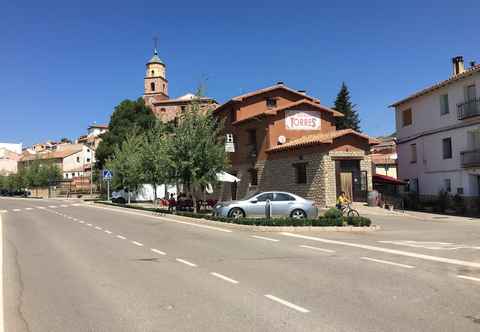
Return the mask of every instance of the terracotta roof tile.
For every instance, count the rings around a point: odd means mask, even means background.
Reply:
[[[368,140],[370,144],[376,144],[379,142],[377,140],[361,133],[359,133],[351,129],[346,129],[342,130],[338,130],[325,133],[313,134],[304,136],[281,145],[278,145],[267,150],[267,152],[273,152],[314,145],[319,144],[329,144],[333,143],[333,140],[340,137],[345,135],[352,134]]]
[[[61,150],[44,152],[40,152],[35,154],[30,154],[22,156],[21,161],[30,161],[40,159],[38,160],[58,159],[62,159],[71,155],[79,152],[82,151],[83,147],[84,146],[80,146],[76,145],[71,147],[66,147]]]

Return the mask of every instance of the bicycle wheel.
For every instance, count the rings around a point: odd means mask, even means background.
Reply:
[[[352,209],[351,208],[348,212],[347,216],[350,217],[358,217],[360,216],[357,210]]]

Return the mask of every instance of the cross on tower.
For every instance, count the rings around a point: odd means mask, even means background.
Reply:
[[[153,39],[154,43],[154,53],[157,54],[158,41],[158,37],[156,35]]]

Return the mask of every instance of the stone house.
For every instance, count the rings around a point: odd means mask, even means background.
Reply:
[[[270,190],[288,191],[313,200],[321,207],[334,205],[338,194],[343,190],[355,201],[366,201],[367,192],[372,189],[372,165],[370,155],[371,146],[378,142],[374,139],[350,129],[338,131],[335,126],[335,118],[344,115],[322,104],[319,100],[306,94],[306,92],[294,90],[280,82],[273,86],[235,97],[215,109],[213,114],[223,121],[231,167],[229,172],[242,180],[238,183],[226,184],[219,191],[221,200],[238,199],[252,192]]]

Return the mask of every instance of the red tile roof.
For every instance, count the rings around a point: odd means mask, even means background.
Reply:
[[[472,75],[477,72],[480,72],[480,64],[467,69],[463,73],[453,76],[446,80],[444,80],[424,89],[421,90],[409,96],[390,105],[389,107],[395,107],[421,96],[452,83],[464,78]]]
[[[366,135],[355,131],[351,129],[346,129],[342,130],[338,130],[325,133],[314,134],[308,135],[302,137],[291,141],[284,144],[275,146],[267,150],[267,152],[274,152],[286,150],[294,148],[304,147],[309,146],[320,144],[329,144],[333,143],[333,140],[340,137],[351,134],[368,140],[370,144],[376,144],[379,142],[377,140]]]
[[[389,176],[377,174],[373,174],[372,177],[372,181],[375,183],[381,183],[397,185],[403,185],[407,183],[405,182]]]

